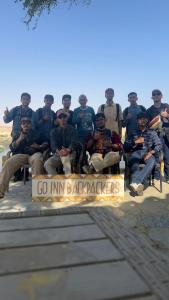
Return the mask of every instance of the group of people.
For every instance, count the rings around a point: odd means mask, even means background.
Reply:
[[[72,163],[76,154],[76,150],[80,148],[83,155],[83,159],[81,165],[81,172],[89,174],[100,173],[109,168],[118,164],[122,154],[125,158],[131,174],[131,180],[130,187],[135,193],[139,195],[143,193],[143,186],[144,182],[154,169],[154,178],[159,181],[159,161],[161,153],[163,153],[165,180],[169,183],[169,105],[162,102],[162,92],[159,90],[152,90],[153,105],[148,109],[143,106],[138,104],[138,98],[136,93],[132,92],[128,94],[128,100],[130,104],[122,113],[121,106],[113,101],[114,95],[114,91],[111,87],[105,90],[106,103],[99,106],[96,115],[93,108],[87,105],[87,98],[84,94],[79,96],[79,102],[80,106],[73,111],[70,109],[71,105],[71,95],[67,94],[63,95],[62,100],[63,107],[55,112],[51,109],[55,98],[51,95],[45,95],[44,100],[44,106],[38,109],[34,112],[29,106],[31,101],[31,96],[27,93],[21,94],[21,105],[15,107],[9,111],[7,108],[4,112],[4,122],[7,123],[13,121],[12,132],[12,141],[9,147],[12,155],[4,164],[0,177],[0,198],[4,198],[10,180],[13,175],[16,181],[22,179],[22,169],[23,165],[28,164],[32,167],[32,175],[49,174],[53,175],[62,172],[66,174],[72,173]],[[121,142],[123,126],[126,130],[126,134],[124,143]],[[144,162],[144,168],[140,171],[139,166],[140,162]]]

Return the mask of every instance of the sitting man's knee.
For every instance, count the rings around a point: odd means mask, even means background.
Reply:
[[[48,168],[52,166],[51,161],[49,158],[44,164],[44,167],[47,172],[48,172]]]

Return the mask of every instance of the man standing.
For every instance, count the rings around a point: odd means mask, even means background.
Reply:
[[[162,142],[163,148],[164,172],[165,178],[167,183],[169,183],[169,105],[166,103],[162,103],[162,98],[163,96],[161,91],[157,89],[156,89],[152,91],[152,98],[154,102],[154,104],[147,110],[147,114],[150,122],[149,125],[156,130]]]
[[[61,111],[62,112],[64,113],[67,114],[67,122],[69,125],[73,125],[72,118],[73,120],[73,112],[74,111],[70,110],[71,102],[71,95],[67,94],[65,94],[64,96],[63,94],[62,100],[63,108],[58,110],[57,112],[56,110],[56,120],[55,124],[57,125],[59,124],[59,120],[58,122],[57,118]]]
[[[53,129],[51,133],[51,149],[54,155],[51,157],[46,161],[44,166],[48,174],[53,175],[57,174],[57,168],[62,167],[63,165],[63,170],[65,174],[71,174],[71,163],[73,151],[75,148],[76,143],[77,139],[77,134],[76,129],[72,126],[67,124],[67,114],[61,112],[58,115],[59,126]]]
[[[107,98],[106,104],[102,104],[98,109],[98,113],[104,113],[105,117],[105,122],[106,120],[105,127],[109,129],[110,129],[111,132],[114,131],[121,136],[122,136],[122,123],[123,117],[121,107],[118,103],[114,103],[113,101],[114,95],[114,90],[111,88],[109,88],[105,90],[105,94],[106,100]]]
[[[85,173],[93,173],[102,171],[103,169],[107,167],[112,166],[120,161],[120,157],[119,152],[122,148],[122,146],[119,135],[118,136],[116,132],[111,132],[109,129],[105,128],[105,115],[101,113],[97,113],[95,117],[95,125],[96,127],[94,131],[88,138],[86,145],[86,147],[90,154],[91,155],[89,163],[90,167],[84,166],[83,169]]]
[[[51,95],[47,94],[44,98],[44,104],[45,104],[43,108],[39,108],[33,115],[33,125],[36,130],[42,135],[43,135],[44,139],[50,141],[50,132],[53,127],[54,127],[55,113],[51,108],[54,102],[54,97]]]
[[[25,117],[32,119],[33,115],[33,111],[29,106],[29,105],[31,101],[31,95],[27,93],[22,93],[21,96],[21,105],[13,108],[9,111],[7,107],[5,111],[4,110],[4,115],[3,119],[5,123],[11,123],[9,122],[13,121],[12,131],[11,134],[12,138],[14,138],[20,133],[21,127],[21,119]],[[14,181],[22,180],[23,176],[21,169],[18,169],[16,173],[15,171],[14,177]],[[28,176],[28,169],[26,173]]]
[[[137,94],[138,93],[132,92],[128,94],[128,101],[130,102],[130,106],[126,108],[125,109],[123,112],[123,127],[126,128],[126,136],[129,137],[137,128],[137,115],[142,112],[146,112],[146,110],[144,106],[140,105],[137,104],[138,99]]]
[[[147,128],[148,122],[148,118],[147,114],[142,112],[142,113],[138,114],[137,118],[138,126],[138,130],[134,133],[126,140],[124,144],[124,148],[125,152],[130,153],[130,155],[128,163],[131,173],[132,180],[130,186],[133,191],[138,195],[143,195],[143,184],[150,174],[155,166],[156,160],[159,156],[162,148],[161,142],[157,134],[154,130]],[[144,167],[140,171],[139,166],[140,163],[144,163]]]
[[[74,110],[73,117],[73,124],[76,126],[78,134],[79,141],[83,143],[85,142],[86,138],[93,130],[94,126],[93,127],[94,121],[95,113],[93,108],[88,106],[87,105],[87,97],[84,95],[80,95],[79,98],[80,107],[79,107]]]
[[[31,102],[31,98],[30,94],[26,93],[22,93],[21,96],[21,105],[13,108],[9,111],[7,107],[5,111],[4,110],[4,115],[3,119],[5,123],[9,123],[13,120],[13,124],[11,136],[14,137],[20,132],[21,128],[21,119],[25,117],[32,119],[33,111],[29,106],[30,102]]]
[[[14,155],[6,161],[3,167],[2,171],[0,175],[0,198],[3,198],[6,190],[7,190],[10,178],[14,175],[15,172],[25,164],[30,164],[32,168],[32,175],[38,175],[46,173],[43,166],[43,159],[42,152],[48,148],[48,143],[40,139],[36,132],[31,129],[31,119],[25,117],[21,119],[21,130],[19,134],[14,137],[10,147]]]

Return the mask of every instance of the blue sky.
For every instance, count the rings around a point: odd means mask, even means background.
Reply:
[[[96,109],[99,105],[105,101],[104,94],[105,88],[112,86],[115,90],[115,101],[119,102],[123,109],[128,105],[127,94],[131,91],[137,91],[140,103],[147,107],[151,105],[151,91],[155,88],[162,89],[164,96],[164,100],[168,102],[169,96],[169,61],[168,57],[169,51],[169,0],[93,0],[90,6],[81,6],[69,8],[65,6],[55,10],[49,15],[45,12],[39,20],[36,30],[29,30],[23,22],[24,14],[21,4],[15,4],[13,0],[0,0],[0,7],[0,81],[1,93],[0,108],[1,120],[3,111],[6,105],[9,109],[20,103],[20,94],[25,91],[31,93],[32,97],[31,107],[34,109],[42,106],[44,93],[52,93],[55,97],[54,111],[61,106],[61,96],[65,93],[70,93],[72,97],[72,108],[78,106],[77,100],[80,93],[85,93],[89,100],[88,104]]]

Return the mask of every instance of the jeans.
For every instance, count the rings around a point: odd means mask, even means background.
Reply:
[[[131,154],[131,156],[129,160],[129,166],[132,176],[132,183],[137,183],[135,184],[143,183],[149,176],[152,172],[153,169],[155,165],[155,157],[153,156],[151,156],[148,160],[144,161],[144,156],[146,153],[146,151],[144,150],[137,150]],[[144,163],[145,164],[143,168],[140,171],[139,166],[140,163]]]
[[[163,148],[163,152],[164,158],[163,156],[164,164],[164,175],[167,180],[169,180],[169,142],[166,137],[163,137],[162,140]]]

